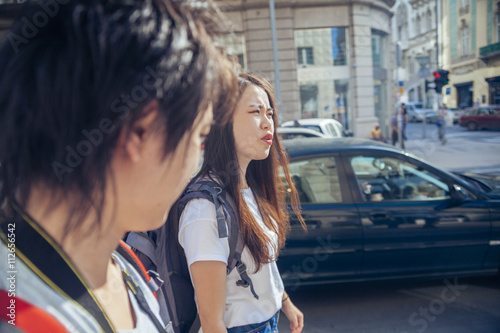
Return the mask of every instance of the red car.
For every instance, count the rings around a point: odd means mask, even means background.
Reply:
[[[500,105],[486,105],[484,106],[474,107],[466,109],[463,114],[460,118],[460,126],[468,128],[471,132],[480,128],[500,128]]]

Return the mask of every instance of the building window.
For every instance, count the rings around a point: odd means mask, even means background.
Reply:
[[[469,13],[469,0],[460,0],[460,4],[459,15],[465,15]]]
[[[347,60],[346,55],[347,51],[346,46],[347,46],[346,39],[346,28],[331,28],[332,47],[332,51],[333,57],[334,63],[333,61],[334,66],[344,66],[347,64]]]
[[[235,33],[229,34],[224,36],[221,41],[226,47],[228,54],[233,56],[238,62],[242,68],[246,68],[246,58],[245,39],[243,33]]]
[[[432,22],[432,15],[430,10],[428,10],[427,13],[426,17],[427,23],[426,22],[427,26],[427,31],[432,30],[433,25]]]
[[[410,89],[408,95],[409,93],[409,100],[410,102],[414,102],[416,101],[415,98],[415,89]]]
[[[372,30],[372,55],[373,67],[386,68],[386,62],[387,54],[386,56],[385,37],[385,33],[374,30]]]
[[[408,25],[407,12],[406,8],[404,4],[403,4],[399,6],[398,11],[397,18],[398,34],[399,40],[406,40],[408,37]]]
[[[314,63],[313,48],[311,47],[299,47],[298,50],[298,64],[301,65],[313,65]]]
[[[499,12],[497,14],[497,42],[500,42],[500,9],[499,7]],[[500,8],[500,4],[499,2],[499,6]]]
[[[421,32],[421,20],[420,16],[417,16],[416,23],[416,35],[419,35]]]
[[[301,109],[303,118],[314,118],[318,117],[318,85],[300,85],[300,89]]]
[[[463,56],[469,54],[469,28],[465,22],[466,21],[462,20],[462,27],[460,32],[461,46],[461,55]]]
[[[341,120],[347,129],[351,118],[349,111],[349,102],[351,97],[348,84],[350,80],[348,66],[350,61],[349,54],[349,30],[345,27],[328,27],[324,28],[300,29],[294,30],[294,42],[297,49],[297,79],[300,90],[300,109],[302,118],[309,118],[313,117],[330,118],[334,117]],[[312,66],[307,65],[308,53],[307,48],[312,49],[312,55],[309,59],[309,63],[314,62]]]

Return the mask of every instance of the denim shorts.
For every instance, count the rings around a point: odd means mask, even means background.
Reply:
[[[228,329],[228,333],[278,333],[279,310],[275,315],[265,322],[254,324],[239,326]]]

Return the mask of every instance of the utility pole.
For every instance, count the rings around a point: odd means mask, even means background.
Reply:
[[[280,126],[283,121],[283,106],[281,93],[280,74],[279,66],[278,49],[277,41],[276,24],[275,9],[275,5],[274,0],[269,0],[270,18],[272,38],[273,50],[273,54],[275,74],[275,87],[278,111],[278,122]]]

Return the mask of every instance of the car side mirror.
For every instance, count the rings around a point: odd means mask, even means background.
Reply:
[[[444,202],[436,206],[435,209],[437,211],[461,205],[463,202],[472,200],[471,199],[471,198],[467,190],[466,190],[459,185],[455,184],[452,185],[450,195],[451,193],[451,199]]]
[[[460,203],[471,199],[469,194],[462,186],[455,184],[453,184],[451,194],[452,198]]]
[[[343,133],[345,137],[353,137],[354,135],[354,133],[352,131],[348,130],[344,130]]]

